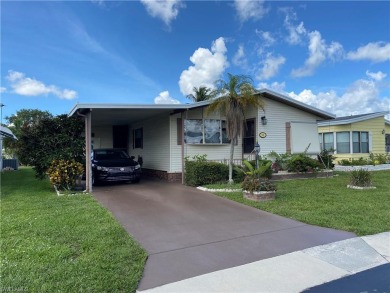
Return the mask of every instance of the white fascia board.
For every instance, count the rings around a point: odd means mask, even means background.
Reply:
[[[383,116],[384,116],[389,113],[387,112],[379,112],[375,113],[372,113],[372,114],[359,117],[353,117],[352,115],[350,119],[345,119],[337,121],[331,120],[327,120],[318,122],[318,126],[332,126],[349,124],[363,121],[376,118]]]

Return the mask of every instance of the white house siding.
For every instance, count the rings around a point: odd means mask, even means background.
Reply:
[[[290,122],[294,121],[299,122],[314,122],[324,119],[315,115],[293,107],[270,99],[264,98],[265,106],[265,113],[259,108],[257,119],[257,140],[261,146],[260,154],[265,155],[272,151],[274,151],[281,154],[286,152],[286,122]],[[260,117],[265,115],[267,119],[267,125],[262,125]],[[265,138],[259,138],[259,132],[265,132],[268,136]]]
[[[184,144],[184,156],[187,156],[191,158],[196,155],[200,155],[207,154],[207,160],[228,160],[230,156],[230,144],[212,145],[202,145]],[[171,167],[170,172],[181,172],[182,168],[182,146],[177,144],[177,118],[181,118],[181,114],[177,114],[170,117],[171,129]],[[183,119],[201,119],[202,117],[205,119],[224,119],[217,113],[213,113],[209,115],[205,115],[205,108],[200,108],[183,112]],[[234,148],[234,159],[242,159],[242,140],[243,139],[239,138],[238,143]]]
[[[157,117],[130,125],[130,132],[129,153],[137,158],[139,154],[143,159],[143,168],[165,171],[169,171],[170,167],[170,139],[169,141],[170,133],[169,129],[170,127],[170,118],[166,115]],[[143,148],[133,148],[133,130],[143,127]]]

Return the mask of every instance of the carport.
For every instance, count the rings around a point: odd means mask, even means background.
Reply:
[[[141,282],[138,289],[143,290],[219,270],[237,266],[315,246],[355,237],[353,233],[318,227],[275,215],[231,201],[197,189],[179,184],[153,179],[147,179],[141,184],[131,185],[125,184],[96,187],[93,194],[103,206],[109,209],[126,230],[130,234],[145,248],[149,255]]]
[[[92,183],[91,160],[92,142],[93,138],[92,127],[96,127],[110,125],[130,125],[138,122],[165,115],[167,117],[176,114],[182,116],[184,112],[191,108],[192,110],[203,106],[210,102],[202,102],[189,105],[187,104],[168,105],[158,104],[160,105],[124,104],[107,104],[103,103],[95,104],[77,104],[73,107],[68,116],[80,117],[84,119],[85,124],[86,162],[86,166],[89,166],[86,171],[86,191],[92,192]],[[182,158],[184,156],[182,150]]]

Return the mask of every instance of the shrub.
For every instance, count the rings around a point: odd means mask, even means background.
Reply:
[[[48,175],[51,183],[61,190],[72,190],[76,185],[76,180],[83,174],[84,170],[83,165],[79,163],[74,160],[53,160],[47,171],[47,175]]]
[[[288,160],[287,167],[289,172],[312,172],[322,168],[323,166],[316,160],[302,153],[303,154],[297,154],[292,156],[289,161]]]
[[[350,185],[362,187],[367,187],[371,186],[372,182],[372,179],[371,174],[368,170],[364,169],[358,169],[360,170],[355,170],[351,172],[350,179]]]
[[[267,158],[271,159],[274,163],[273,165],[273,169],[279,171],[284,171],[288,169],[288,162],[291,158],[292,155],[290,154],[279,154],[274,151],[271,151],[267,156]]]
[[[335,158],[332,154],[333,150],[328,150],[324,149],[326,150],[322,150],[320,154],[317,157],[319,162],[321,162],[324,166],[325,164],[325,168],[332,169],[333,169],[335,164],[333,162]]]
[[[244,179],[246,175],[243,169],[240,167],[236,165],[234,165],[233,168],[233,178],[234,182],[242,182]]]
[[[255,191],[267,191],[276,190],[276,186],[271,182],[267,179],[265,179],[267,173],[271,168],[272,161],[266,162],[257,169],[248,161],[243,161],[243,162],[247,169],[246,173],[247,175],[241,185],[242,189],[248,191],[252,193]]]
[[[210,162],[206,160],[206,155],[198,155],[193,157],[194,160],[190,160],[187,156],[185,159],[185,184],[192,186],[197,186],[216,183],[222,182],[228,180],[229,167],[225,164],[214,162]]]
[[[339,161],[339,164],[343,166],[356,166],[369,165],[370,163],[371,162],[367,159],[365,159],[361,157],[358,159],[343,159]]]
[[[383,164],[389,163],[390,161],[390,154],[376,154],[370,153],[369,157],[371,162],[370,163],[374,165]]]
[[[261,177],[262,177],[270,179],[272,176],[273,171],[272,170],[272,162],[271,160],[263,159],[260,158],[258,162],[258,167],[259,169],[263,167],[263,166],[267,166],[264,171]],[[252,161],[246,161],[247,162],[254,168],[256,168],[256,161],[254,160],[250,160]],[[246,167],[245,169],[244,167],[244,172],[246,172],[251,171],[248,169],[248,165],[245,164],[245,162],[244,160],[244,164]]]

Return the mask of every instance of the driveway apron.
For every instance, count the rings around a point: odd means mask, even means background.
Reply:
[[[145,248],[149,255],[141,282],[137,290],[144,290],[211,272],[241,265],[311,247],[351,238],[357,236],[352,233],[314,226],[279,216],[250,207],[189,187],[180,184],[150,179],[145,179],[139,184],[125,184],[101,186],[94,188],[93,194],[102,205],[109,209],[125,229]]]

